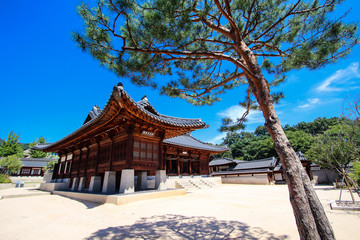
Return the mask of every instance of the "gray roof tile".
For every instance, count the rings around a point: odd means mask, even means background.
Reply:
[[[278,162],[276,158],[275,157],[272,157],[268,158],[259,160],[247,161],[240,162],[231,170],[240,170],[251,169],[270,168],[274,168],[277,164]]]
[[[213,159],[213,160],[209,162],[209,166],[218,166],[230,164],[237,164],[237,163],[242,161],[238,160],[234,160],[229,158],[219,158],[217,159]]]
[[[193,148],[202,150],[206,150],[216,152],[223,152],[228,150],[228,148],[226,147],[220,146],[216,146],[205,143],[193,137],[189,134],[184,134],[186,135],[183,135],[167,139],[164,140],[164,144],[165,143],[178,146]]]
[[[46,159],[30,158],[23,158],[19,159],[21,160],[23,167],[46,167],[48,162],[50,162],[55,160],[57,159]]]

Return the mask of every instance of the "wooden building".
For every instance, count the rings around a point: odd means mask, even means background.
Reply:
[[[217,172],[224,170],[227,171],[227,170],[235,168],[237,164],[245,161],[240,160],[232,159],[224,157],[225,158],[220,158],[214,159],[209,163],[210,171],[210,173]]]
[[[35,177],[43,176],[45,171],[45,168],[49,162],[53,161],[56,159],[40,158],[20,158],[20,160],[22,165],[21,169],[17,172],[15,173],[11,173],[11,176],[15,176],[28,177],[37,176]],[[0,168],[1,170],[1,165]]]
[[[244,161],[232,160],[237,161],[236,164],[230,164],[232,159],[215,159],[210,162],[210,166],[214,167],[223,166],[229,166],[229,168],[223,168],[218,170],[211,173],[212,176],[216,176],[221,177],[223,183],[232,183],[255,184],[264,184],[281,183],[285,183],[285,180],[283,172],[284,170],[280,160],[273,157],[263,159],[248,161]],[[303,153],[297,151],[297,155],[310,179],[312,180],[313,176],[310,168],[311,162],[307,160]],[[228,164],[224,163],[228,162]]]
[[[45,168],[49,162],[56,160],[55,159],[51,159],[31,158],[21,158],[20,161],[21,161],[23,166],[22,167],[17,173],[11,174],[13,176],[43,176],[45,171]]]
[[[54,169],[53,180],[70,180],[73,189],[91,188],[95,181],[100,181],[103,187],[108,180],[110,174],[116,182],[115,188],[121,191],[122,179],[126,178],[131,182],[134,175],[138,176],[137,179],[141,179],[145,175],[155,175],[160,169],[163,179],[165,174],[170,175],[209,175],[209,159],[211,155],[226,151],[226,148],[208,145],[190,136],[191,131],[207,127],[207,125],[199,119],[187,119],[163,115],[157,112],[145,96],[136,103],[127,93],[120,82],[113,90],[111,95],[103,110],[96,106],[91,110],[80,128],[62,139],[54,143],[37,145],[35,149],[59,154],[60,158]],[[123,174],[125,170],[131,174],[127,177]]]

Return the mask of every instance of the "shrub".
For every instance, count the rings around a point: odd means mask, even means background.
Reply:
[[[6,175],[2,174],[0,174],[0,183],[11,183],[11,182],[10,178]]]

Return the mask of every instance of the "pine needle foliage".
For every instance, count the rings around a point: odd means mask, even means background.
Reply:
[[[73,32],[73,38],[83,50],[89,53],[104,66],[119,76],[129,78],[134,84],[160,89],[161,93],[169,96],[182,98],[195,105],[205,105],[221,100],[219,95],[240,85],[247,85],[251,67],[243,54],[252,54],[257,60],[263,71],[274,76],[268,80],[270,87],[278,85],[285,80],[285,73],[291,70],[304,68],[316,69],[346,56],[354,45],[358,44],[357,27],[356,23],[344,23],[345,13],[335,18],[333,17],[335,8],[343,0],[309,1],[261,0],[246,1],[242,0],[217,0],[211,1],[173,0],[134,1],[126,0],[97,0],[96,4],[83,2],[77,9],[85,24],[85,32]],[[248,108],[256,108],[257,104],[252,99],[252,89],[249,87],[247,96],[243,101]],[[272,95],[275,102],[284,96],[281,92]],[[250,52],[244,52],[238,47],[244,43]],[[241,125],[243,117],[229,125]]]

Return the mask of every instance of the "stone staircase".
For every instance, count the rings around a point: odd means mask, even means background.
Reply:
[[[194,190],[212,188],[217,186],[217,184],[215,182],[210,179],[205,179],[207,180],[202,179],[192,178],[186,179],[188,178],[183,178],[185,179],[180,179],[176,180],[176,188],[183,188],[187,190]]]

